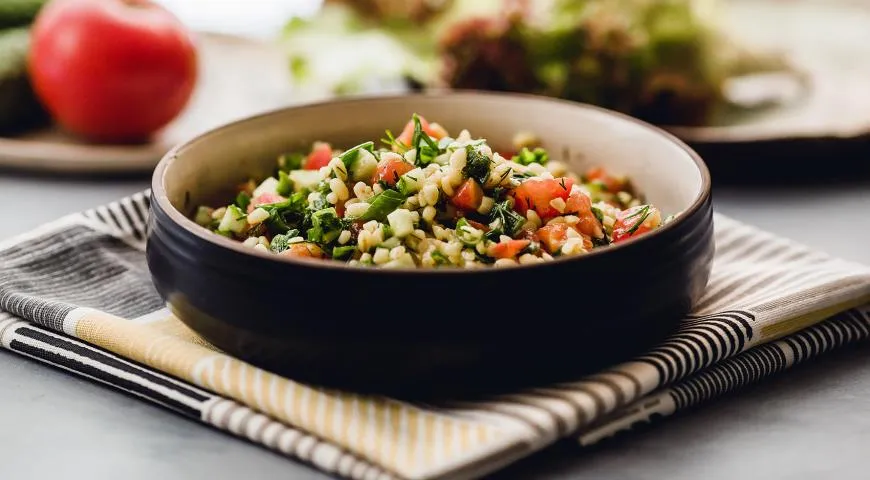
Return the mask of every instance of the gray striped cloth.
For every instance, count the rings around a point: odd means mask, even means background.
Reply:
[[[311,421],[255,396],[176,369],[156,356],[140,355],[129,339],[156,326],[167,314],[151,283],[143,255],[149,206],[146,192],[84,213],[69,216],[0,244],[0,340],[3,348],[111,386],[266,447],[297,458],[334,475],[349,478],[464,478],[482,476],[566,438],[586,447],[644,421],[667,416],[786,369],[831,350],[870,338],[870,269],[829,256],[721,216],[715,216],[717,252],[708,291],[676,334],[647,354],[577,381],[467,402],[422,405],[336,394],[309,388],[239,363],[243,375],[274,393],[286,388],[288,397],[310,399],[313,410],[343,412]],[[213,352],[195,366],[198,373],[229,359]],[[353,425],[363,443],[340,433]],[[192,350],[205,348],[186,332]],[[97,313],[106,317],[90,325],[86,320]],[[368,447],[378,443],[388,456]]]

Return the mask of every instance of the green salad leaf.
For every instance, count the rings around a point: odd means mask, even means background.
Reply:
[[[388,189],[375,196],[369,201],[370,207],[360,219],[364,221],[376,220],[381,222],[385,221],[387,216],[402,205],[405,201],[406,197],[396,190]]]

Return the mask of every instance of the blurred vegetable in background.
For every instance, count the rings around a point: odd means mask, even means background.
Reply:
[[[48,122],[48,117],[45,111],[41,106],[33,91],[27,74],[26,63],[27,54],[30,42],[28,28],[23,27],[0,30],[0,133],[18,132]]]
[[[47,0],[2,0],[0,3],[0,28],[4,28],[22,26],[31,23]]]
[[[46,0],[1,0],[0,5],[0,133],[13,133],[47,123],[49,118],[35,96],[27,74],[26,59],[30,44],[28,24],[33,20]]]
[[[335,93],[357,93],[395,87],[405,81],[428,88],[460,88],[537,93],[595,104],[630,114],[658,124],[699,125],[707,122],[715,109],[727,102],[723,93],[726,80],[739,75],[787,68],[781,59],[742,48],[716,28],[715,18],[716,0],[454,0],[450,1],[328,0],[319,14],[307,20],[294,19],[285,30],[285,41],[296,81],[321,85]]]

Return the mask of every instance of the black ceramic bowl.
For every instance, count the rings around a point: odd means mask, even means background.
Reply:
[[[240,121],[205,134],[173,149],[159,164],[153,178],[151,229],[146,255],[157,289],[182,321],[221,350],[267,369],[315,384],[396,393],[425,393],[431,389],[498,388],[572,378],[634,355],[671,332],[706,286],[713,256],[712,217],[709,173],[700,158],[677,139],[645,123],[601,109],[557,100],[518,95],[455,93],[448,94],[356,99],[290,108]],[[384,128],[399,129],[414,111],[455,131],[465,128],[496,146],[508,145],[516,131],[534,131],[550,151],[577,171],[596,164],[631,176],[648,199],[667,213],[679,213],[676,220],[651,234],[577,257],[506,269],[386,270],[350,267],[340,263],[303,261],[258,252],[202,229],[188,218],[198,204],[231,199],[232,187],[250,176],[269,175],[278,155],[323,139],[344,148],[382,136]]]

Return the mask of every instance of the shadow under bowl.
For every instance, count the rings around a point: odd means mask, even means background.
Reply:
[[[574,379],[642,352],[673,331],[707,285],[714,250],[710,177],[703,162],[691,149],[663,131],[628,117],[581,104],[522,95],[456,92],[452,93],[353,99],[284,109],[227,125],[174,148],[161,162],[154,173],[147,257],[156,288],[182,321],[216,347],[247,362],[294,379],[323,386],[406,396],[457,395]],[[496,147],[509,145],[517,131],[535,132],[552,155],[577,172],[596,164],[630,176],[650,202],[678,218],[655,232],[578,257],[504,269],[387,270],[349,267],[339,262],[313,262],[261,253],[202,229],[188,218],[198,205],[231,198],[232,188],[249,177],[271,175],[276,156],[324,139],[343,149],[382,136],[384,128],[399,129],[414,111],[455,131],[466,128]]]

